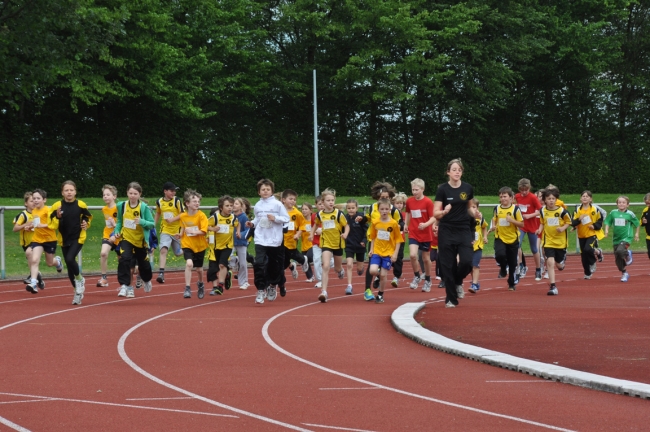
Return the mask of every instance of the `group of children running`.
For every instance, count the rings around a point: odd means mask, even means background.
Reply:
[[[392,286],[397,287],[401,279],[406,235],[414,278],[408,287],[428,292],[432,286],[432,274],[440,282],[438,288],[445,288],[438,261],[438,228],[432,200],[424,195],[425,182],[418,178],[411,182],[412,197],[398,193],[390,183],[377,181],[371,186],[371,196],[376,200],[367,213],[360,211],[356,199],[337,206],[335,191],[328,188],[317,197],[315,205],[304,203],[297,209],[298,194],[290,188],[277,195],[272,180],[262,179],[256,184],[260,199],[253,208],[247,199],[222,196],[208,217],[199,209],[202,196],[189,188],[181,200],[176,195],[178,189],[171,181],[163,184],[163,197],[156,201],[154,213],[142,198],[142,188],[134,181],[127,186],[127,200],[117,202],[117,188],[106,184],[102,191],[104,224],[101,253],[101,275],[97,287],[109,287],[107,274],[109,254],[114,250],[119,256],[117,278],[120,285],[118,297],[134,297],[133,278],[137,287],[151,292],[153,275],[152,258],[157,242],[159,249],[159,269],[156,282],[165,284],[165,267],[169,250],[185,259],[185,298],[191,298],[192,271],[197,273],[197,298],[205,296],[205,279],[213,284],[209,295],[220,295],[232,286],[233,270],[240,289],[248,289],[248,263],[252,263],[258,305],[287,294],[285,270],[289,269],[294,279],[298,278],[298,266],[320,290],[319,300],[324,303],[328,300],[329,270],[333,267],[339,279],[344,279],[343,252],[347,263],[347,295],[353,294],[352,274],[364,275],[366,252],[369,257],[365,280],[364,300],[383,304],[389,271],[393,271]],[[571,214],[562,201],[557,187],[550,185],[533,195],[529,179],[521,179],[516,194],[508,186],[499,190],[499,201],[488,224],[479,209],[479,201],[473,197],[467,201],[467,209],[474,236],[470,293],[480,291],[480,263],[489,232],[495,232],[494,249],[500,278],[507,278],[508,288],[514,291],[519,280],[526,276],[527,268],[521,245],[527,236],[535,265],[535,280],[550,279],[549,295],[558,295],[554,270],[564,271],[569,228],[577,230],[585,279],[590,279],[603,255],[597,243],[613,230],[614,257],[623,283],[629,280],[627,268],[632,262],[630,242],[639,240],[639,228],[644,225],[650,258],[650,193],[645,198],[646,205],[640,220],[628,209],[629,199],[623,195],[617,199],[617,209],[609,213],[592,203],[591,192],[581,194],[581,202]],[[76,198],[76,185],[71,180],[62,184],[62,199],[50,206],[46,206],[47,194],[41,188],[25,194],[25,209],[14,220],[14,231],[18,233],[30,270],[25,282],[27,291],[35,294],[46,287],[38,267],[44,252],[47,264],[61,273],[64,262],[74,291],[72,304],[81,305],[86,285],[76,259],[84,243],[93,217],[85,203]],[[254,239],[255,256],[248,255],[248,245]],[[458,299],[464,297],[462,284],[456,286]],[[203,276],[206,252],[208,260],[207,275]],[[63,258],[56,255],[57,244],[61,246]],[[155,228],[160,223],[159,239]]]

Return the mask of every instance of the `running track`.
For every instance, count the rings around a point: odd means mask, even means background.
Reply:
[[[333,431],[471,430],[506,431],[539,430],[643,430],[650,416],[650,402],[547,381],[448,355],[419,345],[395,332],[390,323],[391,312],[404,302],[429,301],[439,305],[440,314],[446,312],[439,301],[442,290],[435,289],[429,294],[409,290],[403,280],[400,288],[387,291],[385,304],[364,303],[361,296],[362,279],[355,276],[355,296],[343,296],[345,284],[334,277],[328,304],[317,303],[318,290],[303,282],[289,282],[287,297],[255,306],[253,288],[243,292],[235,287],[221,297],[182,299],[182,274],[169,274],[165,285],[155,284],[151,294],[136,291],[136,299],[117,299],[115,289],[88,288],[82,306],[71,307],[72,289],[66,279],[50,279],[44,292],[31,296],[19,283],[0,284],[0,340],[2,368],[0,372],[0,431],[181,430],[259,431],[290,430]],[[467,298],[462,307],[472,307]]]

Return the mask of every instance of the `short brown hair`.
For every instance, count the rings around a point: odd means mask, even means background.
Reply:
[[[257,184],[257,192],[259,193],[261,188],[263,185],[270,186],[272,193],[275,193],[275,186],[274,182],[269,179],[266,178],[260,179]]]
[[[511,197],[515,196],[514,195],[513,191],[510,187],[506,186],[503,186],[499,191],[499,195],[506,194],[507,194]]]

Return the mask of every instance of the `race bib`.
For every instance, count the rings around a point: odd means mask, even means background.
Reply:
[[[323,221],[323,229],[325,230],[329,229],[333,229],[337,226],[336,225],[334,220],[325,220],[327,221]]]
[[[626,219],[619,218],[615,218],[615,226],[625,226],[626,224]]]
[[[390,234],[388,231],[384,230],[379,230],[377,233],[377,239],[386,241],[390,240]]]
[[[137,225],[135,220],[133,219],[124,219],[124,227],[127,228],[132,229],[136,229]]]
[[[312,229],[311,225],[307,225],[306,224],[305,229],[307,232],[311,232],[312,230]]]
[[[174,216],[175,215],[171,212],[164,212],[163,214],[163,218],[166,219],[173,218]]]
[[[265,217],[264,217],[260,220],[259,227],[267,229],[272,227],[272,222]]]
[[[480,233],[476,232],[474,234],[474,240],[477,241],[479,240],[479,234]]]
[[[519,207],[522,213],[526,213],[528,209],[528,205],[519,205]]]
[[[584,216],[581,220],[581,224],[584,225],[590,225],[592,222],[590,217],[588,216]]]
[[[555,217],[551,217],[553,218],[547,218],[546,221],[548,226],[558,226],[560,225],[559,220],[559,218]]]
[[[208,236],[208,240],[210,245],[214,245],[215,243],[215,238],[213,233],[210,233]]]
[[[219,224],[217,225],[218,229],[217,233],[218,232],[222,234],[226,233],[226,234],[230,232],[230,225],[228,224]]]
[[[295,224],[292,220],[292,222],[289,222],[287,226],[288,231],[295,231]]]
[[[194,226],[189,226],[185,228],[185,232],[187,236],[194,236],[198,235],[199,231],[198,227]]]
[[[422,217],[421,210],[417,209],[419,210],[412,210],[411,213],[411,217],[415,219],[416,218],[420,218]]]
[[[510,222],[505,218],[499,218],[499,226],[501,226],[505,227],[510,226]]]
[[[106,226],[106,227],[111,228],[115,227],[115,221],[111,218],[105,220]]]
[[[33,225],[34,227],[38,227],[39,226],[41,222],[40,221],[40,217],[34,217],[33,220]]]

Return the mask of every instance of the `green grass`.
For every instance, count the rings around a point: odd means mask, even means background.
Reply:
[[[5,230],[6,275],[11,278],[24,277],[27,273],[27,266],[23,251],[19,244],[18,234],[12,232],[12,219],[20,210],[5,210],[4,220]],[[92,210],[95,220],[88,232],[88,237],[83,249],[83,273],[96,273],[100,271],[100,254],[103,225],[101,210]],[[487,221],[491,217],[492,207],[488,204],[498,204],[498,197],[494,196],[478,197],[482,205],[481,210]],[[180,257],[176,257],[172,254],[168,254],[166,269],[181,269],[184,265],[184,260]],[[594,194],[594,203],[614,203],[618,195],[608,194]],[[23,200],[19,198],[0,198],[0,207],[7,206],[22,206]],[[635,243],[630,247],[635,251],[646,252],[644,230],[641,229],[641,242]],[[576,253],[576,238],[575,233],[569,233],[569,253]],[[83,198],[89,206],[104,206],[102,198]],[[114,272],[117,267],[117,259],[115,254],[110,254],[108,266],[110,272]],[[493,232],[484,250],[484,256],[493,255]],[[612,251],[612,241],[610,237],[600,241],[600,246],[606,251]],[[579,203],[579,195],[575,195],[563,195],[562,199],[569,204]],[[218,198],[207,197],[202,200],[202,206],[216,206]],[[358,200],[360,204],[371,204],[375,201],[370,197],[353,197]],[[642,202],[644,195],[640,194],[628,195],[632,202]],[[53,268],[49,268],[42,264],[41,270],[45,275],[57,273]],[[300,196],[297,203],[313,202],[313,196]],[[631,206],[630,208],[638,217],[641,213],[643,206]],[[338,197],[336,202],[343,203],[352,197]],[[523,250],[529,255],[530,249],[526,240]],[[604,206],[609,213],[615,206]],[[59,198],[48,200],[51,205]],[[252,198],[250,202],[255,203],[258,198]],[[248,249],[253,253],[253,245]],[[156,264],[159,258],[156,252]],[[148,204],[154,204],[152,199]],[[408,247],[405,255],[408,257]]]

